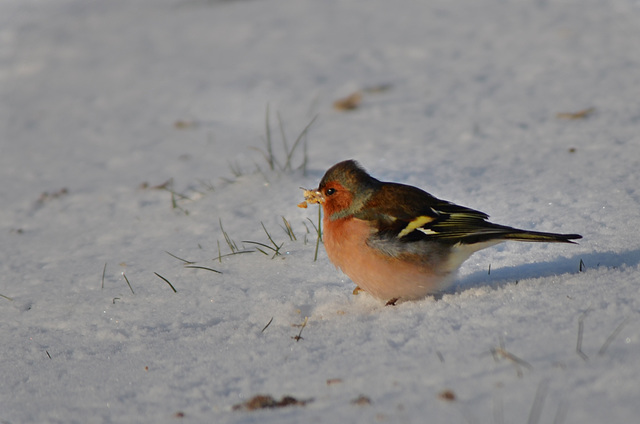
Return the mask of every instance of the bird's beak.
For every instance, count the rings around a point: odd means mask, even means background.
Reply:
[[[298,207],[305,208],[307,207],[307,203],[314,204],[322,204],[325,200],[324,195],[317,189],[308,190],[301,187],[304,191],[304,196],[305,200],[298,205]]]

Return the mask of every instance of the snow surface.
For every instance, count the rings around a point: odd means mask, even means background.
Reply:
[[[214,422],[219,423],[425,423],[632,423],[640,416],[640,188],[640,3],[635,0],[432,0],[323,0],[206,1],[202,0],[4,0],[0,2],[0,296],[0,423]],[[440,197],[487,212],[494,222],[542,231],[582,233],[580,245],[508,243],[477,253],[463,265],[454,288],[441,297],[387,307],[366,295],[352,296],[353,284],[330,264],[322,248],[314,262],[316,208],[299,209],[300,186],[313,188],[330,165],[346,158],[357,158],[375,177],[417,185]],[[292,170],[270,170],[264,157],[268,104],[274,156],[284,163],[279,115],[289,144],[317,114],[305,140],[308,158],[305,172],[302,146],[294,151]],[[232,410],[257,394],[312,400],[304,406],[254,411]],[[333,101],[360,89],[388,86],[388,90],[365,90],[361,107],[348,113],[332,109]],[[560,119],[555,115],[592,108],[586,119]],[[250,241],[271,245],[261,223],[281,249],[281,256]],[[230,255],[222,229],[246,254]],[[220,272],[187,267],[165,252]],[[286,236],[282,216],[292,224],[297,241]],[[456,399],[442,399],[447,389]]]

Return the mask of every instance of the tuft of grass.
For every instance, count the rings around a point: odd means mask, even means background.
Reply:
[[[284,157],[281,161],[278,160],[275,152],[271,126],[270,107],[267,105],[265,117],[265,149],[253,148],[261,153],[270,170],[272,171],[289,172],[295,169],[301,169],[306,173],[308,158],[306,143],[308,132],[311,126],[316,120],[319,115],[315,115],[300,133],[294,142],[290,146],[287,138],[283,120],[278,112],[276,113]],[[294,167],[293,162],[293,157],[302,145],[302,161],[300,165]]]
[[[202,186],[208,191],[215,191],[215,187],[212,181],[204,180],[201,179],[197,182]]]
[[[285,232],[292,242],[293,241],[297,241],[297,239],[293,230],[290,223],[286,219],[283,215],[282,218],[284,226],[283,228]]]
[[[189,211],[179,205],[176,199],[177,196],[183,196],[181,195],[180,195],[175,192],[171,191],[171,198],[172,208],[177,210],[181,212],[185,215],[189,215]],[[189,198],[183,197],[185,199],[190,200]]]
[[[221,247],[219,240],[217,241],[218,249],[218,253],[217,260],[221,263],[221,258],[238,254],[251,253],[255,251],[251,250],[242,250],[238,248],[237,244],[229,235],[224,229],[221,219],[219,219],[219,224],[224,238],[227,245],[232,252],[228,254],[222,254]]]
[[[271,243],[271,246],[263,243],[252,241],[243,240],[242,242],[251,244],[263,247],[274,252],[272,258],[272,259],[277,256],[281,255],[280,250],[283,246],[284,242],[279,245],[275,242],[266,228],[263,222],[261,222],[262,227]],[[264,254],[268,256],[270,254],[258,247],[256,247],[257,250]]]
[[[194,265],[197,263],[194,261],[190,261],[177,256],[167,251],[164,252],[176,259],[180,260],[184,264],[184,268],[198,269],[202,269],[210,271],[221,274],[222,272],[214,269],[212,268],[202,266]],[[220,245],[218,241],[218,247],[220,250]],[[159,277],[164,279],[164,278],[156,273]],[[220,260],[223,255],[219,255]],[[198,246],[202,249],[200,245]],[[171,284],[167,281],[167,283]]]
[[[151,187],[151,189],[158,190],[163,190],[169,192],[171,195],[171,200],[172,208],[180,211],[186,215],[188,215],[189,211],[180,206],[178,202],[180,200],[192,200],[188,196],[176,192],[173,187],[174,182],[173,178],[171,178],[164,183]]]
[[[242,170],[240,165],[236,162],[229,162],[229,167],[234,177],[237,178],[243,175],[244,173]]]
[[[220,217],[219,222],[220,228],[223,234],[225,240],[228,246],[232,253],[236,253],[240,250],[235,242],[230,238],[228,234],[224,229],[222,223],[221,219]]]

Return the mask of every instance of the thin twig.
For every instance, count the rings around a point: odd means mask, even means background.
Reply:
[[[306,326],[308,321],[308,317],[305,317],[305,319],[303,323],[297,336],[292,336],[291,338],[295,340],[297,342],[303,339],[303,337],[301,337],[302,332]]]
[[[13,298],[0,294],[0,297],[4,298],[10,301],[13,301]]]

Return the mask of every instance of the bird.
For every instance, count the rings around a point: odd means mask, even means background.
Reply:
[[[305,200],[297,206],[307,207],[307,203],[321,205],[323,213],[323,230],[322,237],[328,259],[356,284],[353,294],[364,291],[392,306],[401,301],[419,300],[431,295],[437,295],[450,286],[457,270],[475,252],[505,241],[548,242],[570,243],[583,237],[578,234],[559,234],[524,230],[489,222],[486,213],[439,199],[417,187],[398,183],[381,181],[371,176],[357,161],[350,159],[338,163],[327,170],[316,189],[304,191]]]

